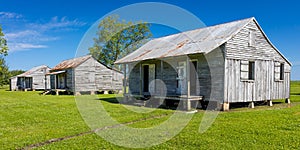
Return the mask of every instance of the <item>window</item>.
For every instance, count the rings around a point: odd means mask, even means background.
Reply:
[[[249,33],[249,46],[254,47],[255,47],[255,37],[256,39],[255,31],[254,30],[250,30]]]
[[[250,80],[254,80],[255,78],[255,63],[253,62],[249,62],[249,66],[247,67],[249,67],[248,78]]]
[[[284,63],[276,62],[275,62],[274,66],[275,66],[274,70],[274,74],[275,80],[276,81],[284,80]]]
[[[253,61],[241,61],[241,80],[254,80],[255,78],[255,62]]]
[[[280,65],[280,80],[284,80],[284,64],[282,62]]]

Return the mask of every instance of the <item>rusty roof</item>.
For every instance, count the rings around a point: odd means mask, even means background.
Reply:
[[[67,60],[65,60],[60,63],[50,70],[52,71],[50,72],[54,71],[58,71],[67,69],[72,68],[74,68],[81,64],[87,60],[93,57],[91,56],[93,55],[88,55],[80,57],[79,57]]]
[[[144,60],[177,56],[199,53],[208,53],[221,45],[227,41],[240,31],[241,29],[251,21],[255,19],[253,17],[251,18],[245,19],[213,26],[198,29],[184,32],[155,39],[151,40],[141,47],[135,51],[124,57],[120,59],[115,62],[117,64],[127,63],[132,62]]]
[[[42,69],[51,69],[49,67],[45,65],[41,65],[41,66],[34,67],[27,71],[23,73],[16,76],[10,78],[19,77],[31,77],[34,72],[39,71]],[[45,73],[47,73],[46,71]]]

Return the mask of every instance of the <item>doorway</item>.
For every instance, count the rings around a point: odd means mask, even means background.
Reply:
[[[193,95],[197,95],[197,82],[198,84],[197,73],[198,61],[196,60],[192,60],[190,63],[190,94]]]
[[[155,86],[154,84],[150,86],[151,81],[154,80],[155,80],[155,64],[146,64],[148,65],[143,65],[143,75],[142,73],[143,77],[143,93],[147,95],[147,94],[149,95],[151,91],[152,94],[155,90]]]

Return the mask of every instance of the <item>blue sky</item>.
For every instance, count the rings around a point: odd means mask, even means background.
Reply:
[[[19,69],[26,70],[39,65],[45,64],[52,68],[60,61],[74,57],[79,43],[87,30],[99,19],[108,13],[123,6],[135,3],[148,1],[134,1],[112,0],[108,1],[96,0],[77,1],[47,0],[43,1],[37,0],[30,0],[26,1],[18,0],[11,0],[7,1],[1,0],[0,11],[0,22],[9,44],[10,51],[6,59],[10,69]],[[299,46],[300,38],[300,17],[299,8],[300,4],[297,0],[285,1],[258,1],[254,0],[250,1],[234,1],[230,0],[224,1],[202,0],[162,0],[153,2],[162,2],[175,5],[187,10],[203,21],[207,26],[237,20],[254,16],[257,20],[271,41],[293,64],[292,80],[300,80],[300,50]],[[153,26],[151,29],[155,37],[171,34],[177,32],[176,30],[161,26]],[[173,18],[177,18],[176,13]]]

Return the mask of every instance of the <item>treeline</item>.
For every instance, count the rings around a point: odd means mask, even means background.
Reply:
[[[0,67],[0,86],[8,85],[9,83],[9,79],[14,76],[24,73],[26,71],[20,70],[13,70],[9,71],[8,68],[8,67],[3,68],[3,67],[4,66]]]

